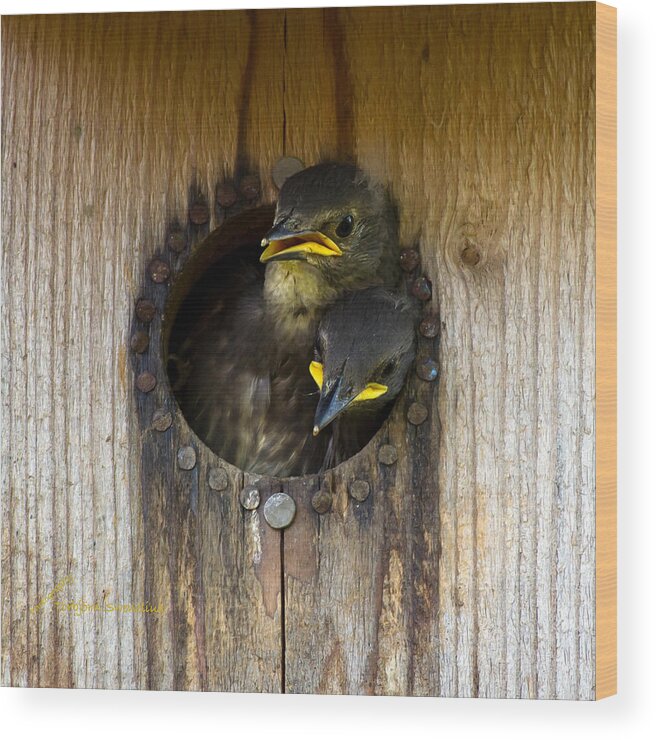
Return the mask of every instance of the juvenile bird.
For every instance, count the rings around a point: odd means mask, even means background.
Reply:
[[[348,295],[329,308],[320,323],[315,349],[315,358],[310,365],[310,373],[320,391],[320,397],[315,411],[313,432],[316,436],[329,426],[331,438],[324,467],[331,467],[358,452],[378,430],[390,405],[400,391],[415,354],[416,339],[415,332],[417,308],[410,298],[379,288],[372,288]]]
[[[318,472],[325,457],[330,433],[312,434],[317,395],[308,371],[319,321],[326,308],[346,293],[374,285],[394,287],[399,279],[397,222],[393,206],[384,188],[370,182],[363,172],[350,165],[320,164],[302,171],[288,179],[281,189],[273,227],[263,240],[260,261],[266,265],[264,280],[250,266],[238,275],[239,289],[216,297],[221,310],[197,323],[198,331],[186,339],[175,360],[184,368],[184,381],[176,391],[184,415],[198,436],[219,455],[248,472],[281,477]]]

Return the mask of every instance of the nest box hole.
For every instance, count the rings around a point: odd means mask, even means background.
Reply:
[[[334,456],[331,443],[336,431],[327,427],[315,439],[311,422],[320,394],[309,372],[312,350],[302,362],[288,387],[281,390],[278,377],[290,371],[286,366],[267,372],[271,359],[261,318],[265,265],[260,263],[261,241],[273,224],[274,206],[263,206],[247,210],[226,221],[198,245],[178,275],[169,295],[164,316],[163,357],[171,390],[188,425],[207,446],[226,461],[250,473],[282,478],[316,474],[344,461]],[[351,445],[352,455],[361,450],[382,425],[382,420],[356,448]]]

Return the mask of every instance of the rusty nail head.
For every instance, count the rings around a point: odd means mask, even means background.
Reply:
[[[167,281],[170,276],[170,268],[167,262],[155,257],[149,264],[148,269],[148,274],[152,281],[158,284],[161,284]]]
[[[227,473],[223,468],[217,467],[213,467],[209,469],[208,478],[208,485],[213,490],[220,491],[226,489],[228,485],[228,477]]]
[[[415,402],[408,408],[407,417],[409,422],[414,425],[420,425],[424,423],[428,416],[428,409],[422,404]]]
[[[431,382],[436,380],[438,376],[438,367],[436,362],[431,358],[426,358],[419,361],[417,365],[416,372],[419,378],[426,381]]]
[[[433,314],[424,318],[420,323],[419,330],[422,335],[427,338],[433,338],[437,336],[439,332],[439,317]]]
[[[366,501],[370,493],[370,484],[366,481],[360,479],[353,482],[350,487],[349,490],[351,497],[360,502]]]
[[[223,183],[217,188],[216,197],[217,203],[224,208],[228,208],[236,203],[238,196],[236,191],[233,185],[229,183]]]
[[[151,392],[156,386],[157,382],[155,375],[147,371],[145,371],[139,374],[136,380],[136,385],[139,390],[145,393]]]
[[[427,301],[430,300],[432,293],[432,285],[429,279],[425,276],[420,276],[413,281],[411,289],[414,296],[423,301]]]
[[[402,269],[407,272],[412,272],[418,265],[420,260],[418,251],[414,249],[406,249],[401,252],[400,259],[400,264]]]
[[[153,415],[151,425],[156,431],[163,432],[167,430],[171,427],[173,419],[172,414],[164,409],[157,409]]]
[[[239,187],[241,194],[248,200],[252,200],[258,197],[260,190],[260,185],[259,176],[252,174],[244,176],[240,182]]]
[[[136,331],[132,336],[130,340],[130,346],[132,350],[136,353],[140,354],[146,351],[149,345],[149,337],[147,333],[143,331]]]
[[[150,301],[146,299],[141,299],[137,301],[135,311],[138,318],[145,323],[149,323],[154,318],[156,311],[155,305]]]
[[[245,510],[254,510],[259,507],[261,498],[258,488],[254,485],[248,485],[241,490],[239,497],[241,505]]]
[[[204,202],[197,201],[190,206],[189,211],[189,220],[196,225],[202,225],[208,222],[210,217],[209,207]]]
[[[385,465],[392,465],[397,461],[398,457],[396,449],[393,445],[386,444],[382,446],[379,450],[378,458],[381,463]]]
[[[196,452],[193,446],[187,445],[188,446],[183,446],[178,449],[177,456],[178,466],[184,470],[192,470],[196,464]]]
[[[326,514],[332,507],[333,498],[329,491],[321,489],[315,493],[311,501],[313,507],[316,512],[320,514]]]
[[[186,239],[185,235],[183,231],[179,229],[175,229],[170,232],[168,236],[167,243],[170,250],[177,253],[181,253],[185,249],[186,245]]]
[[[272,169],[272,177],[276,186],[280,189],[288,178],[305,168],[302,161],[295,157],[290,157],[286,156],[279,159],[274,165]]]
[[[294,501],[288,494],[280,492],[274,494],[268,498],[264,505],[264,518],[271,527],[275,529],[282,529],[288,527],[292,522],[294,518],[296,510],[296,506]]]

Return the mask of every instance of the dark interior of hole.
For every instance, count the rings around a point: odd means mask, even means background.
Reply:
[[[188,369],[189,345],[194,342],[202,342],[222,331],[221,323],[239,298],[244,287],[243,274],[248,273],[250,286],[253,274],[260,284],[264,282],[265,266],[258,261],[262,251],[261,240],[273,223],[274,208],[267,206],[247,211],[227,221],[198,245],[175,281],[166,307],[163,340],[164,357],[170,386],[185,419],[194,432],[218,455],[252,473],[275,475],[232,458],[230,440],[224,439],[219,445],[205,434],[203,424],[197,422],[188,400],[197,390],[185,379]],[[310,457],[302,472],[296,469],[279,477],[319,473],[325,468],[325,462],[322,455],[320,460]],[[241,417],[240,428],[231,428],[230,435],[249,435],[248,417]],[[318,401],[318,394],[307,372],[309,392],[313,393],[313,405]],[[357,452],[364,446],[380,427],[382,420],[358,446]],[[335,430],[327,429],[321,432],[322,438],[329,437]],[[249,340],[250,327],[244,327],[244,343]],[[212,386],[213,378],[203,378],[201,382]],[[232,351],[238,356],[242,348],[235,345]],[[309,424],[306,432],[311,442],[312,429]],[[211,401],[207,409],[211,414]]]

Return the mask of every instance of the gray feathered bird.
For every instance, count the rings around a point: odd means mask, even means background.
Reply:
[[[234,286],[216,297],[217,308],[208,310],[178,350],[177,364],[185,369],[175,393],[187,421],[202,440],[219,455],[248,472],[281,477],[317,472],[324,462],[330,434],[311,435],[318,394],[308,371],[319,321],[326,308],[346,293],[377,285],[393,287],[399,280],[397,220],[386,190],[370,182],[363,172],[350,165],[321,164],[302,171],[287,180],[281,190],[273,227],[264,239],[260,262],[267,264],[263,280],[253,266],[244,265]]]
[[[310,366],[310,372],[321,392],[315,413],[313,434],[317,435],[328,427],[332,433],[325,466],[331,467],[358,452],[378,430],[390,405],[400,391],[415,355],[417,307],[409,297],[400,295],[381,288],[374,288],[347,295],[327,310],[319,326],[315,349],[315,358]]]

